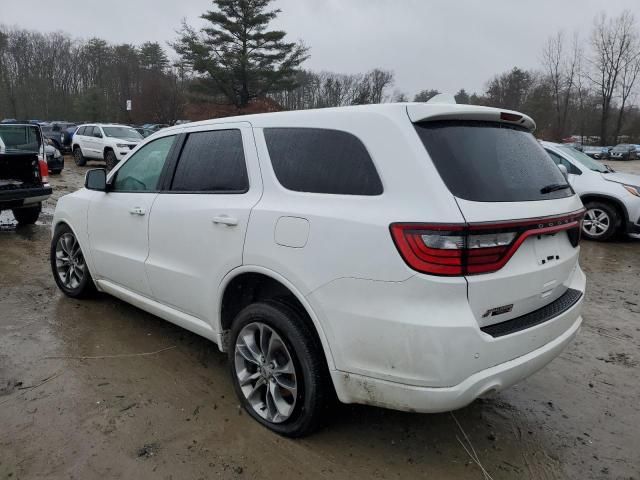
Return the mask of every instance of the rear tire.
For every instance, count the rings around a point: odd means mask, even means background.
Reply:
[[[26,225],[35,224],[41,212],[41,204],[37,204],[36,206],[17,208],[12,210],[14,216],[16,220],[19,225]]]
[[[74,233],[68,225],[64,224],[56,228],[51,242],[50,253],[50,263],[55,282],[62,292],[66,295],[73,298],[85,298],[90,296],[95,293],[96,289],[82,251]]]
[[[73,155],[75,163],[78,166],[82,166],[86,165],[86,159],[82,153],[81,147],[77,146],[73,148]]]
[[[586,211],[583,223],[583,227],[582,234],[588,239],[598,241],[607,241],[613,238],[619,231],[621,220],[619,213],[614,207],[607,203],[597,202],[590,202],[585,205]]]
[[[61,173],[62,169],[54,169],[56,170],[51,170],[50,173],[54,175],[59,175]]]
[[[285,437],[302,437],[315,431],[323,422],[327,408],[333,403],[332,390],[325,358],[316,334],[307,324],[301,313],[286,304],[271,301],[251,304],[243,309],[234,320],[230,333],[229,366],[235,391],[245,411],[265,427]]]
[[[105,163],[107,171],[111,171],[118,163],[117,157],[116,156],[114,152],[110,150],[108,150],[105,154]]]

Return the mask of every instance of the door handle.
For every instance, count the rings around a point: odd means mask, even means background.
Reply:
[[[144,208],[140,207],[134,207],[129,210],[129,214],[143,216],[146,214],[146,210]]]
[[[229,226],[237,226],[238,224],[238,219],[227,215],[222,215],[218,216],[215,216],[212,220],[214,224],[221,224]]]

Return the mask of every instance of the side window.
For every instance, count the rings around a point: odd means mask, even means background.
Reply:
[[[302,192],[349,195],[380,195],[383,191],[382,183],[373,163],[363,143],[352,134],[338,130],[307,128],[265,128],[264,134],[275,175],[282,186],[290,190]]]
[[[230,129],[190,133],[185,142],[175,172],[171,188],[171,191],[190,192],[245,193],[249,186],[246,164],[240,130]]]
[[[102,135],[102,133],[100,127],[96,126],[94,126],[90,134],[92,136],[95,138],[101,137]]]
[[[564,158],[557,154],[549,150],[545,150],[549,155],[556,165],[563,165],[566,167],[569,174],[573,174],[580,175],[581,171],[576,167]]]
[[[80,127],[77,132],[76,134],[79,135],[85,135],[85,130],[86,132],[87,127]]]
[[[175,136],[168,136],[156,140],[144,146],[134,154],[128,158],[122,167],[116,172],[116,176],[112,183],[111,191],[118,192],[152,192],[157,191],[158,182],[168,155],[171,148],[175,140]]]

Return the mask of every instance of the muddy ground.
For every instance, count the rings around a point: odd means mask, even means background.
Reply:
[[[311,438],[290,441],[270,433],[241,412],[229,380],[224,356],[208,341],[105,295],[90,301],[77,301],[64,297],[55,286],[48,268],[49,225],[56,198],[81,186],[85,168],[77,168],[69,159],[62,175],[54,178],[55,196],[47,205],[39,225],[16,229],[10,213],[0,216],[0,478],[134,478],[193,479],[220,478],[324,478],[551,479],[640,478],[640,239],[627,239],[608,244],[582,242],[581,262],[589,281],[583,328],[575,343],[553,362],[531,378],[489,400],[478,401],[452,414],[418,415],[358,406],[337,407],[327,427]],[[620,165],[620,169],[640,171],[640,161]],[[489,476],[467,454],[474,452]]]

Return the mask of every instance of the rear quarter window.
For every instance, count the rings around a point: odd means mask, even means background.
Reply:
[[[371,158],[364,145],[358,138],[347,132],[337,130],[310,128],[265,128],[264,134],[269,154],[276,177],[282,186],[287,189],[300,192],[349,195],[380,195],[383,191],[382,183]]]
[[[563,175],[533,135],[524,128],[494,122],[464,121],[435,121],[415,124],[416,130],[444,182],[453,195],[462,199],[483,202],[511,202],[545,200],[569,197],[574,194],[570,187],[546,192],[545,187],[567,183]]]

